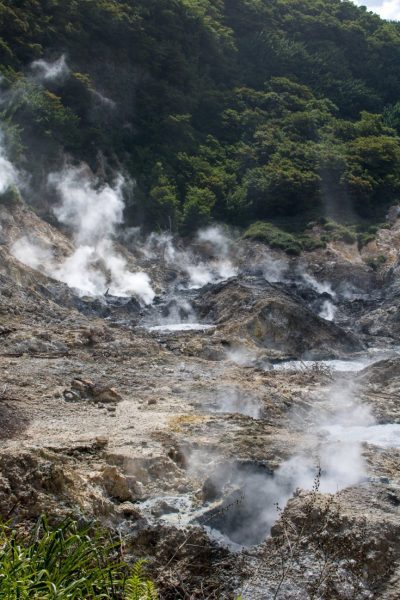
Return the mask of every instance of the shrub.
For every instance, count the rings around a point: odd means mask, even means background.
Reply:
[[[0,194],[0,204],[3,204],[9,206],[16,204],[20,201],[20,194],[17,188],[13,185],[7,188],[4,192]]]
[[[167,229],[174,230],[179,220],[179,205],[175,187],[166,180],[166,181],[152,188],[149,194],[147,206],[147,210],[153,227],[159,226],[163,229]]]
[[[144,561],[138,561],[134,566],[131,576],[126,580],[125,589],[125,600],[158,600],[158,594],[152,581],[145,580],[143,570]]]
[[[376,237],[374,233],[363,232],[358,234],[358,245],[360,249],[368,244],[369,242],[374,241],[375,237]]]
[[[357,235],[355,231],[355,226],[347,226],[328,220],[323,226],[326,233],[328,234],[324,236],[324,241],[342,241],[348,244],[354,244],[357,240]]]
[[[326,241],[322,240],[322,238],[316,238],[309,236],[301,236],[299,239],[304,250],[307,251],[312,251],[321,248],[326,248]]]
[[[387,258],[383,255],[378,255],[378,256],[371,258],[367,260],[367,264],[375,271],[376,271],[380,268],[379,267],[386,263]]]
[[[335,222],[331,221],[327,220],[329,221],[325,221],[325,223],[322,223],[326,232],[332,232],[336,231],[337,225]]]
[[[259,221],[254,223],[247,229],[243,235],[244,239],[248,239],[260,241],[268,245],[272,248],[276,248],[284,250],[287,253],[291,255],[298,255],[301,253],[302,247],[301,243],[291,234],[282,230],[271,223]]]
[[[337,235],[337,239],[339,239],[344,242],[348,244],[352,244],[356,242],[357,241],[357,237],[355,233],[352,229],[345,227],[341,227],[338,231],[336,235]]]

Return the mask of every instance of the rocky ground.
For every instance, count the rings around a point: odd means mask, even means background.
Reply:
[[[394,219],[363,251],[339,242],[299,258],[289,259],[260,245],[237,241],[228,250],[234,269],[197,288],[187,285],[188,268],[128,246],[121,249],[131,268],[148,271],[158,297],[146,308],[134,298],[81,297],[65,285],[45,275],[39,261],[34,270],[14,257],[13,245],[22,236],[33,236],[60,257],[71,253],[71,240],[21,204],[0,209],[0,432],[0,513],[6,520],[33,520],[44,511],[55,520],[69,513],[84,519],[98,519],[124,536],[127,556],[149,556],[163,598],[259,598],[378,598],[394,600],[400,597],[400,360],[397,356],[400,332],[400,222]],[[385,254],[388,260],[375,271],[369,266],[371,257]],[[327,303],[335,308],[333,321],[319,316]],[[200,248],[207,263],[213,265],[212,247]],[[177,320],[198,328],[185,331],[174,329]]]

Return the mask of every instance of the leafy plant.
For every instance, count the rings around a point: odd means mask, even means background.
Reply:
[[[125,596],[124,600],[158,600],[158,594],[154,585],[151,581],[144,579],[143,566],[146,562],[142,560],[137,562],[134,566],[130,577],[125,581]]]
[[[117,561],[119,543],[114,542],[102,531],[91,526],[79,526],[77,522],[69,519],[54,528],[50,527],[46,519],[42,517],[29,534],[22,534],[4,524],[0,524],[0,597],[6,600],[87,600],[103,599],[114,600],[154,600],[159,597],[153,583],[145,578],[143,572],[143,560],[134,565],[131,576],[127,577],[128,567],[125,563]]]

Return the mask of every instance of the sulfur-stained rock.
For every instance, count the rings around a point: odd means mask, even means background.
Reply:
[[[127,478],[114,466],[108,466],[103,469],[102,474],[102,482],[108,494],[112,497],[123,502],[127,501],[132,499],[132,495],[131,491],[129,487]]]

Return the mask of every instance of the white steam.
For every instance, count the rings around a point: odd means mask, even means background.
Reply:
[[[328,294],[333,298],[337,297],[331,286],[329,282],[320,282],[316,280],[313,276],[307,273],[302,272],[300,275],[305,284],[315,291],[320,294],[324,294],[324,293]]]
[[[52,81],[65,79],[69,74],[70,70],[67,64],[65,55],[62,55],[60,58],[52,62],[47,61],[43,59],[40,59],[32,62],[31,68],[34,73],[36,79],[40,81]]]
[[[221,282],[238,274],[238,270],[231,261],[233,241],[225,232],[222,227],[214,226],[198,232],[195,242],[191,247],[177,246],[172,235],[168,233],[158,234],[152,233],[141,247],[137,244],[137,229],[131,230],[128,236],[146,259],[160,263],[175,273],[179,278],[179,285],[174,284],[173,299],[163,307],[161,314],[156,315],[145,324],[152,331],[170,332],[175,331],[203,330],[210,328],[210,324],[199,323],[197,316],[190,301],[184,296],[185,291],[199,289],[208,284]]]
[[[9,187],[16,184],[18,177],[17,171],[10,161],[8,159],[4,147],[4,142],[3,135],[0,131],[0,194],[6,192]]]
[[[334,493],[365,480],[367,472],[363,452],[363,443],[369,443],[384,447],[400,447],[400,425],[377,425],[368,406],[359,403],[356,398],[356,387],[344,382],[337,382],[331,390],[328,398],[309,417],[313,425],[305,429],[302,436],[302,444],[308,450],[300,450],[287,460],[272,474],[254,465],[218,465],[210,475],[210,457],[203,465],[199,465],[199,457],[194,454],[190,459],[190,470],[210,478],[224,494],[226,507],[223,511],[215,509],[215,518],[211,518],[207,525],[232,541],[242,545],[251,545],[259,543],[266,537],[279,515],[276,506],[283,508],[297,489],[311,490],[315,485],[315,478],[320,466],[321,472],[318,489],[322,493]],[[305,424],[296,422],[294,426],[303,428]]]
[[[185,332],[196,331],[200,331],[204,332],[214,327],[213,325],[200,323],[188,323],[183,322],[179,323],[175,323],[152,326],[149,326],[148,329],[150,331],[164,333]]]
[[[285,282],[287,277],[288,270],[289,268],[288,261],[282,258],[273,258],[268,256],[262,264],[261,266],[263,273],[264,278],[271,283],[276,283]]]
[[[255,352],[248,349],[244,347],[234,347],[226,350],[226,356],[228,360],[242,367],[254,367],[256,362],[257,356]]]
[[[214,412],[221,413],[235,413],[244,415],[255,419],[259,419],[261,415],[261,405],[258,398],[248,393],[245,393],[239,389],[230,387],[224,387],[222,388],[218,388],[213,396],[212,409]]]
[[[376,424],[369,407],[358,402],[356,398],[356,387],[338,382],[331,391],[327,403],[322,411],[315,411],[314,422],[319,424],[310,429],[311,443],[314,448],[313,452],[300,452],[282,464],[274,475],[272,483],[268,481],[263,483],[268,488],[264,492],[283,508],[296,489],[312,489],[315,479],[317,464],[321,469],[321,476],[318,490],[323,493],[335,493],[347,487],[360,483],[366,476],[366,465],[363,455],[363,442],[373,443],[376,436]],[[276,511],[270,505],[261,516],[261,520],[270,528],[277,517]],[[357,427],[359,435],[353,437],[350,433]]]
[[[322,305],[321,310],[319,313],[319,317],[320,317],[328,321],[333,321],[335,317],[337,311],[337,307],[330,301],[329,300],[325,300]]]
[[[69,285],[94,295],[104,294],[108,286],[110,294],[118,296],[127,296],[135,294],[146,304],[151,303],[155,294],[151,287],[148,275],[142,272],[133,273],[128,270],[126,259],[115,250],[112,240],[116,227],[123,222],[124,204],[122,194],[123,179],[119,176],[113,187],[107,185],[100,187],[98,182],[89,178],[86,168],[69,168],[49,176],[49,181],[57,190],[61,198],[61,203],[54,211],[59,222],[69,227],[72,231],[77,249],[61,266],[55,276]]]
[[[208,277],[211,280],[206,283],[213,283],[231,278],[238,274],[238,269],[234,265],[232,261],[232,250],[233,240],[227,236],[222,227],[214,226],[199,231],[197,235],[198,242],[210,245],[212,258],[209,264],[210,269]],[[193,281],[193,273],[191,278]]]
[[[107,288],[107,280],[105,272],[101,270],[99,261],[100,257],[99,252],[99,247],[95,248],[90,246],[79,246],[76,250],[59,265],[53,267],[51,274],[53,277],[65,283],[70,287],[78,291],[83,294],[87,294],[93,296],[104,294]]]
[[[56,262],[52,254],[33,241],[25,237],[17,241],[12,248],[12,252],[20,261],[49,275],[75,289],[81,294],[88,294],[93,296],[105,294],[107,289],[111,295],[120,296],[136,295],[146,304],[151,303],[155,295],[147,274],[142,272],[130,272],[126,258],[115,249],[113,239],[117,226],[123,222],[123,214],[124,204],[122,194],[123,179],[119,177],[114,186],[105,185],[101,186],[90,174],[88,167],[68,168],[58,173],[54,173],[49,176],[49,182],[58,192],[61,202],[54,210],[59,222],[71,229],[76,250],[61,263]]]
[[[166,332],[189,331],[203,331],[213,326],[199,323],[192,305],[188,300],[177,295],[164,309],[160,315],[145,325],[150,331]]]
[[[358,443],[362,444],[367,443],[384,448],[400,448],[400,424],[382,424],[365,426],[357,424],[344,426],[339,424],[337,425],[329,425],[324,428],[332,440],[340,444]]]
[[[332,288],[330,283],[325,281],[321,282],[317,281],[313,276],[305,272],[301,272],[300,276],[302,280],[306,285],[319,294],[328,294],[332,299],[326,299],[323,303],[318,316],[328,321],[333,321],[338,310],[336,305],[331,301],[337,297],[336,292]]]
[[[32,73],[32,78],[38,83],[44,84],[52,82],[63,81],[67,79],[71,74],[71,70],[67,63],[65,53],[57,59],[53,61],[48,61],[41,59],[33,61],[30,66]],[[116,106],[116,102],[101,93],[90,85],[88,90],[97,102],[97,104],[105,107],[110,110],[114,110]]]
[[[115,101],[105,96],[98,91],[96,90],[91,90],[91,92],[95,98],[99,101],[99,103],[112,110],[115,109],[116,105],[117,105]]]
[[[150,259],[158,258],[171,268],[181,271],[187,279],[186,287],[190,289],[198,289],[208,284],[221,282],[238,274],[238,269],[233,264],[231,254],[232,241],[224,232],[222,228],[215,226],[200,231],[197,236],[198,248],[177,248],[171,234],[151,234],[142,250],[143,254]]]
[[[267,371],[273,369],[273,367],[268,359],[268,356],[261,352],[256,352],[243,346],[237,345],[226,349],[225,354],[227,360],[243,368],[259,368]]]
[[[211,244],[216,252],[222,256],[225,257],[228,257],[232,242],[226,235],[224,231],[221,227],[217,226],[212,226],[205,229],[201,230],[197,233],[197,239],[199,242]]]
[[[208,263],[188,264],[186,270],[190,280],[190,289],[197,289],[211,283],[213,284],[224,281],[236,275],[237,271],[234,269],[229,261],[222,260],[216,259],[218,260],[213,260]]]
[[[2,195],[9,190],[14,186],[16,186],[20,183],[19,179],[19,174],[17,170],[7,157],[6,151],[4,145],[4,136],[2,131],[0,129],[0,195]],[[0,222],[0,232],[3,232],[3,227]],[[1,82],[1,75],[0,77],[0,84]]]
[[[32,239],[26,236],[23,236],[14,243],[11,249],[11,251],[14,257],[24,264],[32,268],[40,271],[47,272],[49,265],[53,265],[53,255],[51,250],[40,244],[36,239]]]
[[[61,172],[50,174],[48,178],[50,184],[56,188],[60,195],[61,203],[53,210],[60,223],[69,227],[72,231],[77,245],[85,244],[95,246],[104,239],[108,239],[113,235],[117,225],[123,223],[123,216],[124,204],[121,191],[124,180],[119,176],[113,188],[107,185],[99,188],[97,182],[90,178],[88,170],[84,167],[78,168],[67,168]]]

